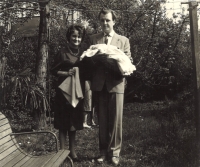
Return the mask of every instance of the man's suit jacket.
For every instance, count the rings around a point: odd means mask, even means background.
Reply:
[[[108,91],[108,92],[123,93],[124,93],[125,81],[124,77],[121,75],[120,71],[114,70],[117,68],[118,70],[117,64],[116,62],[115,67],[111,65],[108,67],[100,63],[95,63],[97,64],[93,64],[94,66],[92,78],[92,83],[91,87],[92,91],[101,91],[105,83]],[[129,39],[124,36],[119,35],[115,33],[114,32],[114,36],[112,38],[110,45],[113,45],[117,47],[121,50],[129,57],[131,57]],[[102,44],[104,43],[103,38],[104,34],[102,33],[98,33],[100,34],[97,34],[90,36],[90,44],[93,45],[98,44]]]

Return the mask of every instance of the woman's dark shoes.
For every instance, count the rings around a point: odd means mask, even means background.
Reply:
[[[77,155],[75,155],[69,154],[69,156],[73,161],[74,162],[79,162],[80,161]]]

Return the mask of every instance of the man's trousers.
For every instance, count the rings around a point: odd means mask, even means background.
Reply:
[[[124,94],[122,93],[109,93],[104,85],[103,91],[95,92],[96,105],[95,108],[96,109],[98,114],[99,130],[99,144],[100,154],[102,155],[115,156],[119,157],[120,151],[121,151],[122,139],[122,122],[123,112]]]

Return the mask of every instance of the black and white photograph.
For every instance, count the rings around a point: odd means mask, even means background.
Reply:
[[[200,167],[200,30],[199,26],[200,0],[0,0],[0,167],[148,167]]]

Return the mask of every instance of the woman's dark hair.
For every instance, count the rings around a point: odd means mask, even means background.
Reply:
[[[82,38],[82,42],[84,40],[86,31],[84,27],[80,25],[71,25],[68,29],[66,33],[66,37],[68,42],[70,41],[70,37],[75,31],[75,30],[79,32],[79,34]]]
[[[105,8],[101,9],[101,11],[99,13],[98,17],[100,20],[100,15],[102,14],[106,15],[105,14],[111,13],[112,14],[112,18],[114,22],[115,20],[116,22],[117,16],[116,12],[110,9],[103,9]]]

